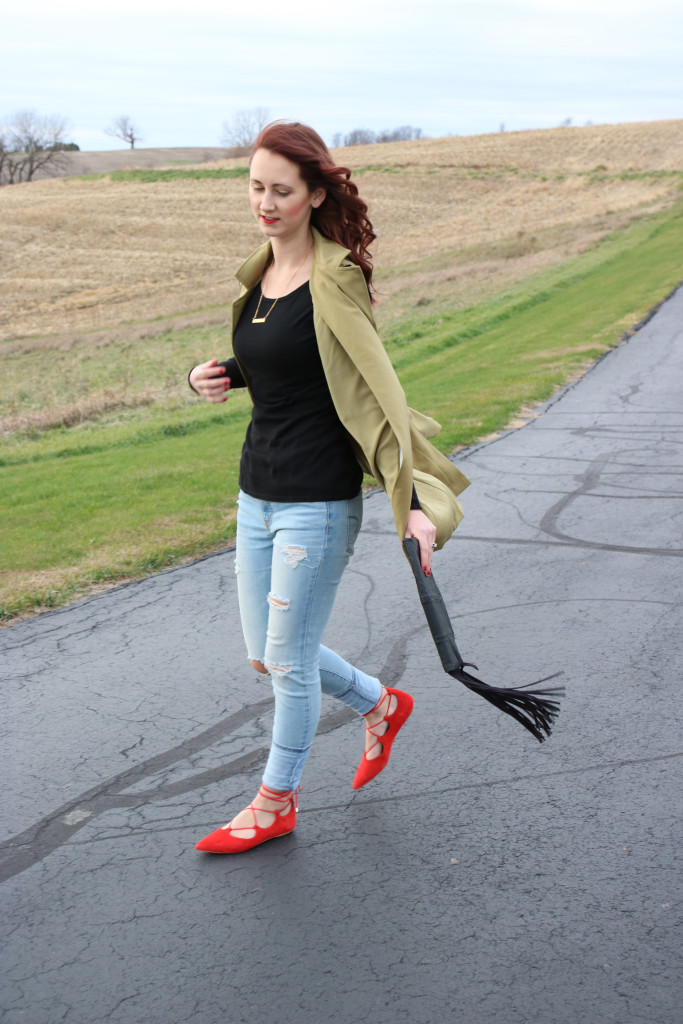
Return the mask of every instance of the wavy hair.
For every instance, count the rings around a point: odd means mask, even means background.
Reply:
[[[298,166],[301,177],[310,191],[323,187],[327,196],[318,208],[312,210],[311,223],[325,236],[349,250],[351,260],[360,267],[370,288],[373,270],[371,255],[368,248],[376,237],[367,214],[367,205],[359,196],[357,186],[352,182],[350,169],[335,165],[323,139],[309,126],[296,121],[277,120],[263,128],[254,142],[250,159],[258,149],[263,148],[280,155]]]

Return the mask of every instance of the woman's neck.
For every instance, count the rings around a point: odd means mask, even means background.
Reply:
[[[281,297],[298,287],[309,279],[312,265],[314,244],[312,236],[308,233],[303,240],[305,244],[293,244],[294,240],[285,242],[277,238],[272,240],[272,248],[273,258],[265,272],[262,281],[262,294],[274,299]]]
[[[313,248],[313,238],[311,233],[308,231],[300,237],[289,239],[272,238],[271,242],[272,252],[272,264],[280,272],[284,274],[288,271],[292,271],[305,260]]]

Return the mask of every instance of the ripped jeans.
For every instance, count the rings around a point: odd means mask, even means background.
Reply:
[[[241,492],[239,497],[235,563],[241,619],[249,659],[263,662],[271,677],[275,699],[275,713],[271,748],[263,778],[266,785],[277,790],[296,789],[318,725],[322,692],[343,702],[360,714],[368,714],[381,699],[380,681],[359,671],[320,643],[331,612],[338,586],[349,559],[362,521],[362,495],[353,499],[328,502],[282,503],[261,501]]]

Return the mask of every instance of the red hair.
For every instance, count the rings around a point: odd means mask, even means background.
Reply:
[[[373,269],[368,247],[376,237],[367,214],[367,204],[359,197],[357,186],[350,180],[351,172],[348,168],[335,165],[324,141],[311,127],[298,122],[279,120],[271,123],[261,130],[253,145],[251,157],[260,147],[276,153],[298,166],[301,177],[310,191],[323,187],[327,196],[320,206],[312,211],[311,223],[325,236],[350,251],[350,259],[361,267],[369,288]]]

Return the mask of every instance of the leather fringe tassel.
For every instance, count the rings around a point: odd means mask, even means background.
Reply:
[[[563,674],[558,672],[521,687],[504,688],[490,685],[478,679],[465,669],[478,667],[463,661],[457,646],[451,621],[444,602],[433,575],[425,577],[421,566],[418,541],[411,538],[402,543],[415,578],[421,603],[444,669],[451,676],[523,725],[539,742],[543,742],[551,733],[551,728],[560,710],[559,698],[565,695],[564,687],[533,689]]]
[[[539,690],[529,689],[562,675],[561,671],[525,686],[507,688],[492,686],[478,679],[465,670],[467,664],[463,663],[462,668],[450,670],[448,674],[457,679],[470,689],[512,717],[526,728],[541,743],[551,735],[551,727],[560,710],[557,698],[565,695],[565,687],[556,687]],[[475,664],[470,666],[476,669]]]

